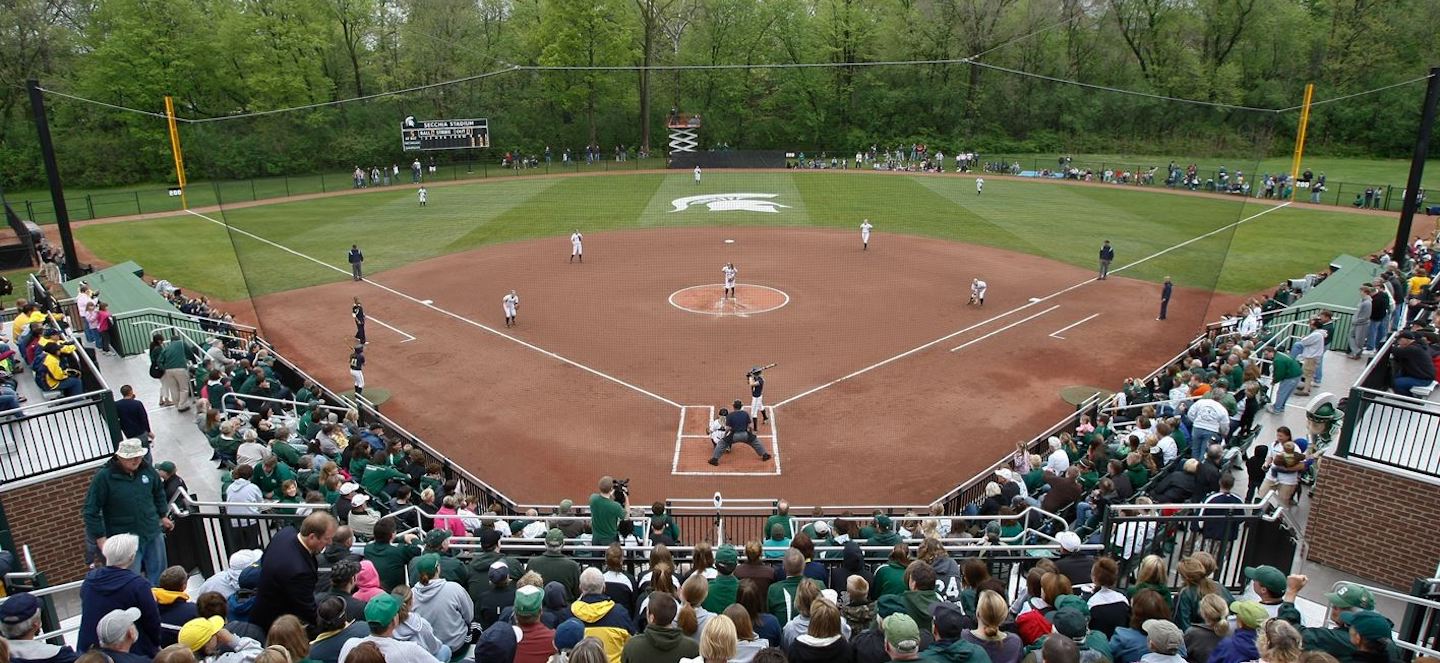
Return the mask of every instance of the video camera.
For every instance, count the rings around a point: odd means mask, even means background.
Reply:
[[[614,479],[613,483],[614,489],[614,500],[623,505],[628,505],[628,486],[631,480],[627,478],[625,479]]]

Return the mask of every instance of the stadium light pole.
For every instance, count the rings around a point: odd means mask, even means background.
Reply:
[[[67,278],[78,278],[81,274],[67,208],[65,202],[62,185],[49,128],[43,94],[36,79],[28,79],[26,84],[48,181],[57,224],[65,257],[65,274]]]
[[[1413,218],[1417,209],[1417,198],[1421,183],[1436,114],[1437,101],[1440,97],[1440,67],[1431,67],[1418,134],[1403,200],[1395,242],[1392,248],[1392,258],[1398,263],[1402,264],[1405,257],[1411,231]]]

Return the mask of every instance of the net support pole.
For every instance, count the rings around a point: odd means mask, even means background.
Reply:
[[[1295,148],[1293,153],[1292,166],[1290,171],[1291,193],[1292,200],[1298,189],[1293,185],[1297,182],[1301,166],[1314,88],[1314,83],[1308,83],[1305,89],[1297,131]]]
[[[1405,192],[1395,240],[1392,250],[1392,258],[1398,263],[1403,263],[1405,257],[1413,220],[1417,207],[1417,196],[1422,184],[1422,178],[1436,116],[1437,99],[1440,99],[1440,67],[1431,67],[1421,117]]]
[[[58,230],[65,259],[66,278],[78,278],[81,274],[68,212],[64,198],[63,187],[50,132],[43,93],[36,79],[28,79],[26,86],[35,122],[38,140],[50,190]]]
[[[180,143],[180,139],[174,111],[173,96],[165,95],[164,102],[170,141],[180,195],[182,209],[188,209],[186,194],[187,185],[183,160],[183,154]]]

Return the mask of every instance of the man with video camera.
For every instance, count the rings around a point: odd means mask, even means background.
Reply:
[[[600,479],[597,493],[591,495],[589,501],[592,544],[598,546],[607,545],[618,539],[618,526],[628,513],[628,479],[619,481],[608,475]]]

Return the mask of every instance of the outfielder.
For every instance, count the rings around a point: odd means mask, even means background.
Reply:
[[[722,268],[722,272],[724,279],[724,298],[735,298],[735,284],[738,271],[732,263],[728,263]]]
[[[973,305],[977,304],[983,307],[985,295],[988,286],[985,281],[975,277],[972,281],[970,298],[967,305]]]
[[[867,219],[864,219],[860,227],[862,242],[862,250],[868,250],[868,241],[873,227]]]
[[[570,241],[572,246],[572,252],[570,258],[570,262],[575,262],[577,258],[583,264],[583,237],[577,228],[570,237]]]
[[[701,180],[701,175],[702,173],[701,168],[698,164],[694,169],[694,181],[696,185],[700,184]]]
[[[505,324],[507,328],[511,328],[517,324],[516,319],[519,303],[519,299],[515,290],[512,290],[502,298],[502,306],[505,317]]]
[[[977,196],[982,194],[983,192],[984,181],[983,177],[976,177],[976,184]]]
[[[363,354],[364,345],[357,343],[354,347],[351,355],[349,359],[349,371],[352,377],[357,398],[361,398],[365,384],[363,369],[365,358]]]
[[[423,186],[422,186],[417,189],[419,206],[424,208],[427,204],[428,196],[428,190]],[[418,168],[416,172],[418,175]]]
[[[747,375],[747,380],[752,394],[751,411],[751,420],[752,430],[757,430],[762,416],[768,424],[768,413],[764,408],[763,400],[764,380],[759,366],[752,368]]]

